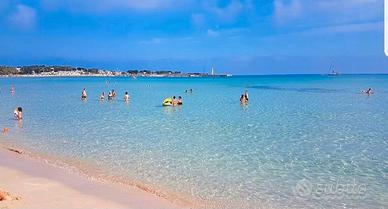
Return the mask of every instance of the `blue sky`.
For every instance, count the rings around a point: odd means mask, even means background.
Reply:
[[[337,70],[344,73],[388,73],[388,59],[384,54],[383,0],[206,0],[17,0],[0,0],[0,65],[26,65],[33,64],[66,65],[104,68],[109,69],[166,69],[201,72],[209,71],[212,66],[220,73],[245,74],[312,73],[327,73],[330,64],[334,64]]]

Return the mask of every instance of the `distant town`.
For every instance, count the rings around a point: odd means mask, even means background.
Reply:
[[[229,74],[216,74],[213,69],[213,67],[209,73],[184,73],[180,71],[164,70],[145,70],[147,69],[121,71],[105,70],[94,68],[73,67],[67,66],[54,66],[36,65],[31,66],[12,67],[6,66],[0,66],[0,76],[5,77],[68,77],[91,76],[103,76],[101,77],[119,76],[126,77],[124,76],[133,77],[223,77],[232,76]]]

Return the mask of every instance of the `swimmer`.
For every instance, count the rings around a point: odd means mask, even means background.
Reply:
[[[173,106],[177,106],[178,105],[178,101],[174,95],[172,99],[172,104]]]
[[[22,113],[22,108],[21,107],[17,107],[19,108],[15,109],[14,114],[14,118],[17,120],[21,120],[23,118]]]
[[[86,99],[87,97],[86,88],[84,88],[81,95],[81,99]]]
[[[130,98],[127,91],[126,93],[125,91],[124,101],[128,101]]]
[[[15,89],[13,85],[12,85],[10,89],[10,93],[13,94],[15,91]]]
[[[183,105],[182,97],[180,95],[178,98],[177,104],[179,105]]]
[[[105,93],[103,91],[102,94],[100,96],[100,100],[104,100],[105,96]]]
[[[368,95],[373,94],[374,93],[370,87],[366,92]]]
[[[116,95],[116,93],[114,89],[112,89],[112,97],[115,97]]]
[[[374,94],[373,90],[370,88],[366,89],[368,90],[364,90],[361,92],[369,95]]]

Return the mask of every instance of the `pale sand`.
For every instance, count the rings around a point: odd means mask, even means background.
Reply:
[[[82,176],[68,172],[66,170],[49,165],[40,161],[21,154],[4,149],[0,147],[0,191],[7,191],[15,200],[10,200],[0,201],[0,209],[5,208],[179,208],[177,206],[164,199],[135,188],[125,188],[106,184],[90,180]],[[16,200],[17,196],[21,199]]]

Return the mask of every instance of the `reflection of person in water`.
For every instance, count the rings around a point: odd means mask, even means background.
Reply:
[[[14,94],[15,90],[14,86],[12,85],[10,89],[10,93],[13,94]]]

